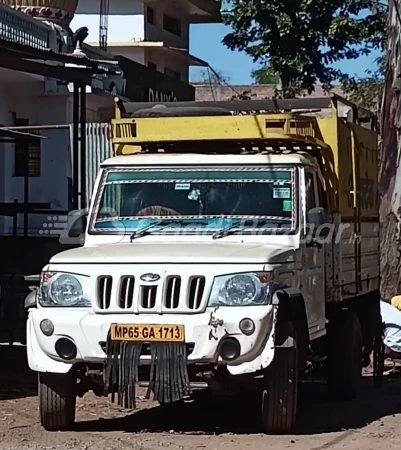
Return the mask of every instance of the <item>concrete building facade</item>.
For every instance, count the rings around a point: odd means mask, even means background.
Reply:
[[[26,168],[28,165],[29,185],[29,203],[38,203],[49,204],[52,211],[68,211],[71,201],[72,139],[71,133],[73,118],[73,85],[63,80],[0,68],[0,127],[25,126],[25,130],[38,132],[43,138],[36,145],[30,145],[27,153],[19,143],[0,143],[0,204],[22,203],[27,200],[24,188]],[[19,5],[19,1],[4,0],[0,5],[0,39],[13,45],[24,45],[39,51],[52,52],[72,53],[72,35],[68,27],[69,21],[73,15],[77,2],[62,2],[54,0],[44,7],[45,0],[38,1],[39,7],[24,7]],[[114,95],[122,95],[124,87],[122,74],[109,78],[103,75],[92,77],[92,85],[87,87],[86,118],[88,122],[99,122],[103,119],[99,109],[113,104]],[[28,231],[29,235],[38,235],[43,228],[43,216],[30,214]],[[114,57],[96,49],[85,45],[84,49],[90,58],[113,61]],[[8,235],[12,233],[13,219],[6,216],[0,216],[0,235]],[[23,217],[19,214],[17,222],[17,233],[21,234],[24,228]],[[45,126],[45,129],[35,130],[35,126]],[[61,3],[68,4],[65,10],[61,8]],[[108,91],[113,81],[115,86]]]
[[[159,1],[113,0],[109,2],[108,17],[100,17],[101,0],[36,0],[37,6],[24,6],[26,2],[19,0],[0,0],[0,38],[18,39],[27,44],[54,51],[72,53],[72,33],[84,25],[90,31],[82,50],[88,58],[100,60],[113,60],[121,70],[121,75],[96,76],[86,90],[86,121],[92,124],[108,122],[110,118],[103,115],[104,108],[113,108],[113,100],[116,95],[135,101],[174,101],[195,99],[195,90],[188,82],[188,69],[191,64],[207,64],[189,55],[189,27],[191,23],[209,22],[219,20],[220,3],[213,0],[185,0]],[[45,138],[29,154],[31,171],[29,175],[29,202],[49,203],[55,213],[69,210],[71,197],[72,138],[71,134],[73,86],[62,80],[0,69],[0,126],[11,127],[22,125],[29,126],[47,126],[38,132]],[[24,179],[20,154],[21,150],[17,144],[0,144],[0,203],[24,202]],[[43,231],[43,216],[30,214],[29,219],[29,235],[37,235]],[[107,24],[108,52],[100,48],[100,23],[106,19]],[[8,217],[0,217],[0,234],[11,234],[13,221]],[[18,217],[18,234],[23,231],[23,217]],[[95,132],[101,128],[93,126]]]
[[[220,20],[220,2],[215,0],[114,0],[109,3],[107,27],[107,51],[113,54],[125,57],[181,81],[188,82],[189,67],[193,65],[200,66],[207,66],[206,62],[199,59],[189,53],[190,31],[190,24],[215,22]],[[93,46],[100,46],[100,15],[99,0],[80,0],[71,27],[76,28],[86,26],[89,30],[88,42]]]

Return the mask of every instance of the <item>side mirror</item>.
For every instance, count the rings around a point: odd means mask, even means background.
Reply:
[[[71,238],[78,238],[85,234],[86,228],[87,227],[88,213],[79,216],[68,231],[68,237]]]
[[[38,288],[35,288],[35,289],[31,291],[25,299],[24,304],[24,308],[26,309],[35,308],[36,306],[36,300],[37,292]]]
[[[307,213],[308,224],[312,229],[312,234],[314,238],[326,238],[330,232],[330,228],[327,219],[326,213],[323,207],[317,207],[312,209]]]

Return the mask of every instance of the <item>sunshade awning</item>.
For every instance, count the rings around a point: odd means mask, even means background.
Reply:
[[[36,142],[41,139],[47,139],[46,137],[38,134],[31,133],[12,130],[5,128],[0,128],[0,143],[9,143],[22,142],[20,141],[27,142]]]

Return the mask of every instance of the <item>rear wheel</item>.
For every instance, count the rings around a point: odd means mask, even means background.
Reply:
[[[39,402],[40,418],[42,426],[48,431],[67,431],[71,429],[75,420],[76,398],[76,381],[75,376],[71,373],[65,374],[43,373],[39,373]]]
[[[363,357],[362,348],[362,335],[360,322],[356,314],[347,310],[343,310],[338,313],[330,321],[328,329],[328,384],[329,396],[334,399],[347,400],[357,397],[362,374],[362,361]]]
[[[379,387],[383,384],[384,366],[385,354],[384,344],[383,340],[381,336],[375,338],[374,345],[373,357],[374,373],[373,372],[374,380],[374,386]]]
[[[265,376],[266,380],[265,388],[262,395],[262,423],[263,431],[268,434],[283,434],[291,432],[295,424],[297,411],[298,389],[298,358],[296,334],[295,328],[291,322],[288,321],[278,322],[276,329],[276,345],[279,338],[286,346],[276,348],[274,358]]]

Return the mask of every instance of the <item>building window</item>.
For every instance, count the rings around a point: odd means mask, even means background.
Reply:
[[[157,65],[155,63],[151,62],[148,61],[147,66],[148,64],[148,67],[154,70],[157,70]]]
[[[164,69],[164,74],[179,80],[181,79],[181,73],[174,70],[167,68]]]
[[[178,36],[181,36],[181,21],[178,19],[170,16],[164,13],[163,18],[163,29],[167,31]]]
[[[26,175],[29,177],[41,177],[41,143],[39,138],[36,142],[28,142],[20,141],[15,144],[15,156],[14,177],[25,177]],[[28,126],[30,120],[24,119],[16,119],[16,126]],[[39,135],[39,131],[36,129],[28,130],[24,129],[23,131],[27,133]]]
[[[154,25],[155,23],[155,17],[154,10],[153,8],[148,6],[147,9],[147,22],[150,24]]]

